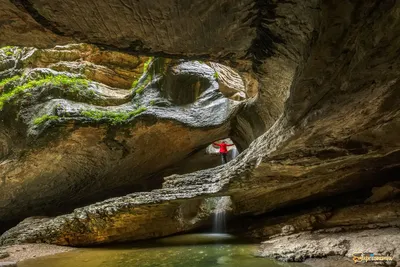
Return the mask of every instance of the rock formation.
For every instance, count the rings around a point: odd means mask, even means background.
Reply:
[[[374,251],[376,256],[380,255],[382,256],[393,255],[398,260],[400,255],[398,249],[400,245],[398,236],[400,233],[398,228],[387,228],[376,230],[366,230],[357,232],[345,233],[340,232],[332,233],[327,232],[311,233],[306,232],[299,234],[284,237],[271,241],[264,242],[261,247],[268,252],[260,251],[260,256],[275,258],[282,261],[303,261],[308,258],[319,258],[338,255],[353,258],[353,254],[358,254],[370,251]],[[388,266],[395,266],[396,262],[392,262],[392,260],[387,260]]]
[[[247,91],[248,88],[245,87],[245,84],[241,76],[231,68],[217,63],[211,62],[210,65],[215,71],[214,75],[219,82],[219,86],[220,90],[226,97],[239,101],[255,95],[249,95]]]
[[[137,239],[169,234],[187,229],[177,227],[175,212],[183,202],[230,194],[235,207],[235,216],[256,216],[301,203],[310,207],[316,207],[320,199],[345,193],[371,189],[397,179],[400,167],[400,140],[398,134],[400,129],[399,50],[400,23],[399,18],[400,3],[396,1],[348,1],[253,1],[153,1],[149,2],[111,1],[79,1],[71,9],[67,1],[32,0],[26,1],[1,2],[1,18],[18,17],[13,25],[2,23],[0,28],[4,33],[0,38],[0,45],[16,44],[49,47],[74,40],[99,44],[104,48],[133,53],[202,59],[207,58],[231,66],[244,77],[245,85],[258,86],[257,95],[239,106],[230,126],[223,124],[229,119],[216,111],[221,109],[210,102],[210,114],[224,116],[214,120],[214,139],[228,134],[243,152],[240,156],[225,166],[165,178],[163,188],[151,192],[129,195],[104,201],[49,220],[34,229],[20,227],[16,240],[33,241],[32,235],[45,242],[79,245]],[[170,103],[178,106],[193,98],[194,94],[179,94],[171,91],[180,80],[175,74],[191,72],[196,63],[182,63],[180,70],[172,71],[165,82],[164,98]],[[145,218],[140,211],[148,209],[156,216],[162,218],[163,231],[154,222],[148,230],[126,229],[126,223],[119,223],[125,215],[139,225],[148,225],[153,217]],[[95,216],[112,207],[116,206],[106,227]],[[23,37],[19,29],[24,27],[40,32],[41,41],[29,35]],[[196,144],[204,144],[212,139],[209,131]],[[363,200],[373,204],[387,197],[378,196]],[[212,71],[205,77],[212,84],[216,82]],[[118,175],[118,170],[110,169],[108,176]],[[293,227],[286,227],[284,232],[291,232]],[[143,101],[153,96],[146,93]],[[384,208],[390,212],[393,208],[389,205]],[[9,142],[3,142],[6,148],[11,146]],[[359,221],[351,221],[355,227]],[[1,240],[9,240],[6,234]],[[199,85],[193,84],[194,92]],[[20,234],[29,231],[26,237]]]
[[[154,176],[160,171],[188,157],[191,153],[215,140],[228,135],[230,130],[230,118],[235,112],[237,105],[222,96],[212,69],[203,63],[141,58],[114,52],[100,52],[96,47],[85,45],[72,45],[47,50],[7,48],[1,50],[5,62],[2,74],[12,78],[3,79],[1,101],[1,161],[0,212],[2,221],[22,219],[28,216],[49,214],[73,208],[86,203],[125,193],[147,190],[161,186],[161,177]],[[125,89],[131,83],[133,88]]]

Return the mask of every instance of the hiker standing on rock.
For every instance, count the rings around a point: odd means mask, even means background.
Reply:
[[[227,155],[228,151],[227,147],[232,146],[234,146],[234,144],[227,144],[227,142],[226,141],[222,141],[222,143],[218,144],[217,143],[213,143],[214,146],[218,146],[219,148],[219,152],[221,156],[222,164],[228,163],[227,162]]]

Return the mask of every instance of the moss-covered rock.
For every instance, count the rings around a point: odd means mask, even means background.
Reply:
[[[0,205],[8,207],[0,212],[3,221],[23,218],[30,215],[57,212],[60,204],[66,209],[85,203],[120,194],[161,187],[161,177],[153,177],[157,172],[184,159],[197,149],[217,139],[229,135],[230,121],[238,106],[223,97],[207,65],[161,59],[145,58],[137,62],[139,76],[136,88],[114,88],[93,80],[83,73],[76,74],[72,71],[57,71],[48,64],[58,58],[64,60],[92,59],[105,60],[107,68],[123,68],[125,63],[120,66],[115,59],[121,57],[120,53],[107,52],[106,59],[98,58],[99,49],[83,45],[65,47],[46,50],[21,49],[23,60],[13,55],[17,66],[21,66],[16,75],[3,79],[0,85],[0,140],[4,147],[1,152],[1,163],[0,176],[4,177],[0,186]],[[164,69],[173,68],[182,72],[173,76],[185,75],[185,67],[191,64],[190,75],[208,81],[202,85],[195,100],[183,107],[165,97],[162,81],[172,75]],[[177,86],[167,90],[192,90],[193,87]]]

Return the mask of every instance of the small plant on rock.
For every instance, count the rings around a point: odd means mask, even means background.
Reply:
[[[33,122],[34,122],[35,125],[39,125],[48,121],[55,120],[56,120],[60,117],[52,115],[47,115],[47,114],[40,117],[36,118],[35,118]]]
[[[214,72],[213,76],[217,81],[219,77],[219,76],[218,72]]]
[[[144,64],[143,69],[143,73],[146,73],[148,71],[148,67],[151,62],[152,62],[153,58],[154,57],[149,57],[149,58]]]
[[[112,125],[116,125],[121,124],[126,121],[132,117],[137,115],[147,110],[147,108],[145,107],[139,107],[139,108],[133,111],[126,112],[118,111],[104,111],[90,110],[82,111],[81,114],[85,117],[98,121],[102,119],[105,119],[109,121]]]
[[[81,78],[69,77],[65,75],[61,75],[55,76],[53,75],[49,75],[45,77],[38,80],[30,80],[21,85],[14,88],[8,92],[0,95],[0,111],[8,101],[15,96],[20,94],[28,90],[36,87],[43,86],[49,84],[56,86],[60,86],[67,89],[73,93],[77,93],[82,89],[78,86],[81,85],[82,88],[88,88],[88,81]]]
[[[15,76],[8,78],[6,78],[0,81],[0,87],[4,87],[7,84],[13,81],[15,81],[21,78],[21,76],[19,75],[15,75]]]

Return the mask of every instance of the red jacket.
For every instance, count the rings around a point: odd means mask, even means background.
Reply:
[[[219,153],[223,153],[224,154],[228,153],[227,147],[229,146],[233,146],[233,144],[220,143],[222,144],[213,143],[215,146],[219,146]]]

